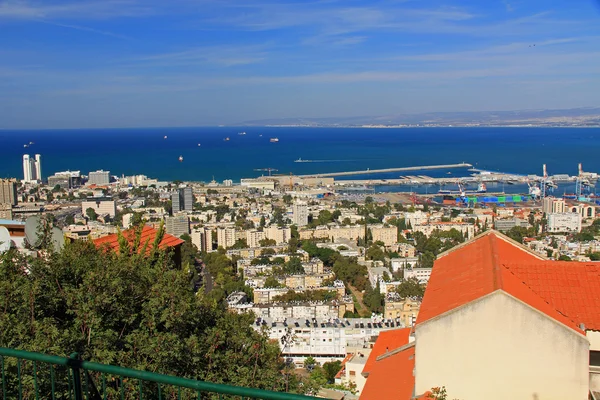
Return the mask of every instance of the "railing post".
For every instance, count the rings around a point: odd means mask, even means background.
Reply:
[[[70,359],[69,366],[73,374],[73,388],[75,396],[75,400],[83,400],[83,393],[81,381],[80,370],[80,362],[78,353],[75,352],[70,355]]]

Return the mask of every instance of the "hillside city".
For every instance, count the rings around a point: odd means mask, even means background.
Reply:
[[[285,372],[312,388],[304,393],[339,399],[440,398],[482,399],[490,385],[501,394],[497,398],[516,398],[523,393],[537,393],[536,398],[587,398],[589,392],[600,391],[600,303],[599,294],[600,226],[596,204],[576,199],[547,196],[518,204],[442,204],[415,195],[400,197],[394,202],[379,193],[343,193],[318,180],[288,181],[266,177],[223,183],[165,182],[142,175],[114,177],[109,171],[66,171],[43,177],[40,156],[24,159],[24,177],[0,180],[0,243],[0,251],[34,259],[62,252],[82,241],[113,253],[148,254],[153,243],[170,257],[176,268],[187,273],[193,293],[230,314],[245,315],[247,326],[278,346]],[[506,377],[503,363],[521,362],[511,376],[514,383],[505,389],[482,378],[485,369]],[[455,358],[467,359],[459,371],[452,368]],[[483,360],[492,353],[493,363]]]

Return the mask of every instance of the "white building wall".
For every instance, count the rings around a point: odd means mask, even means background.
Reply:
[[[97,215],[103,215],[107,214],[111,217],[114,217],[116,214],[116,205],[114,200],[105,200],[95,201],[82,201],[82,214],[85,215],[87,208],[93,208]]]
[[[548,232],[581,232],[581,215],[577,213],[554,213],[552,214],[548,214]]]
[[[415,387],[417,393],[423,393],[433,387],[445,386],[450,398],[458,398],[462,400],[529,400],[533,399],[548,400],[586,400],[588,395],[588,381],[589,343],[587,339],[499,290],[458,310],[416,326]]]

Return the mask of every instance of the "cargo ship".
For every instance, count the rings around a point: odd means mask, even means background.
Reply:
[[[279,139],[277,138],[270,138],[270,142],[273,143],[279,142]]]

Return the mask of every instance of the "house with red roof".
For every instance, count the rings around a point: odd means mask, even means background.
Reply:
[[[364,372],[368,378],[360,399],[414,399],[436,387],[445,386],[449,397],[465,400],[521,399],[525,400],[588,399],[591,393],[600,392],[600,264],[591,262],[565,262],[548,260],[530,251],[520,244],[495,231],[488,231],[469,242],[441,254],[436,260],[414,329],[414,340],[367,361]]]
[[[159,230],[147,225],[142,227],[140,234],[140,240],[138,248],[138,254],[144,251],[148,256],[152,251],[155,240],[160,239],[157,247],[161,250],[172,251],[173,260],[177,266],[181,266],[181,246],[185,241],[166,233],[161,234]],[[111,250],[119,253],[120,249],[119,238],[119,234],[112,234],[94,240],[95,247]],[[120,233],[128,242],[130,248],[132,248],[136,239],[136,228],[131,228]]]

